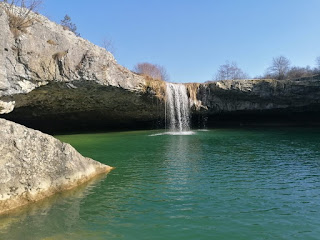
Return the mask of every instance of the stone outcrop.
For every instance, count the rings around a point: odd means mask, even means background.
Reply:
[[[45,85],[52,81],[65,82],[87,80],[93,81],[102,86],[111,86],[120,87],[129,91],[140,90],[145,85],[145,81],[143,77],[135,74],[118,64],[111,53],[100,47],[91,43],[84,39],[76,36],[73,32],[66,30],[60,25],[50,21],[45,17],[39,14],[31,13],[31,17],[35,19],[33,25],[27,28],[16,37],[10,29],[6,12],[0,6],[0,25],[2,29],[0,37],[1,55],[0,88],[2,96],[27,93],[40,86]]]
[[[193,92],[196,92],[197,104],[198,108],[193,114],[203,116],[210,122],[216,124],[241,123],[246,124],[263,122],[268,123],[299,124],[316,124],[320,123],[319,113],[320,111],[320,75],[312,77],[290,80],[229,80],[199,84],[193,87]]]
[[[34,24],[18,34],[10,29],[6,12],[0,6],[0,25],[2,29],[0,36],[0,113],[2,117],[49,133],[60,131],[107,129],[115,129],[160,128],[164,126],[165,97],[165,90],[164,83],[134,73],[118,64],[110,52],[79,37],[43,16],[36,14],[30,15],[35,19]],[[244,124],[257,121],[292,123],[296,122],[311,123],[320,123],[319,108],[320,77],[291,80],[237,80],[223,81],[200,84],[186,84],[193,109],[192,120],[195,127],[201,127],[203,123],[210,123],[214,126],[221,123]]]
[[[40,132],[0,118],[0,214],[7,211],[15,208],[44,198],[64,190],[70,189],[89,180],[96,175],[109,172],[112,168],[88,158],[84,157],[68,144],[62,142],[49,135]]]
[[[133,124],[143,126],[154,125],[162,114],[163,105],[153,90],[149,85],[151,80],[132,72],[118,64],[111,53],[100,47],[95,45],[65,29],[60,25],[52,22],[42,15],[31,13],[30,17],[34,19],[33,25],[16,34],[10,28],[6,11],[2,8],[0,2],[0,24],[1,28],[0,41],[0,112],[5,118],[44,130],[61,129],[61,126],[75,126],[83,128],[92,126],[129,127]]]

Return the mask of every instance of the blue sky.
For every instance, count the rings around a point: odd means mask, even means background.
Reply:
[[[292,65],[315,67],[315,58],[320,55],[320,22],[319,18],[320,0],[196,0],[100,0],[82,1],[44,0],[44,4],[40,10],[42,14],[59,23],[67,13],[76,25],[81,36],[100,46],[104,38],[112,39],[116,50],[114,55],[120,64],[130,69],[138,62],[148,62],[162,65],[168,70],[171,82],[203,82],[212,79],[220,65],[224,64],[227,60],[237,62],[238,66],[252,77],[263,74],[272,61],[273,57],[283,55],[290,59]]]

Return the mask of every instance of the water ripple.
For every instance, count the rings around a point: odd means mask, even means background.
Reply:
[[[137,132],[62,136],[62,140],[69,142],[85,155],[117,167],[106,177],[80,190],[18,213],[10,217],[0,217],[0,239],[225,239],[317,239],[320,235],[320,156],[318,140],[320,133],[317,129],[308,130],[254,129],[218,129],[209,131],[193,131],[197,134],[186,136],[173,136],[164,132]],[[148,136],[162,136],[153,138]]]

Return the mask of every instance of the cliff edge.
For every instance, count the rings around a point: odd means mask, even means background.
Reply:
[[[69,130],[73,126],[78,129],[93,126],[102,127],[127,128],[135,125],[144,127],[154,123],[162,114],[160,100],[150,85],[154,85],[158,82],[136,74],[117,63],[112,54],[104,49],[91,43],[41,15],[31,12],[29,17],[33,19],[32,24],[21,31],[10,28],[10,15],[3,7],[5,3],[0,3],[0,24],[1,28],[0,39],[0,112],[4,118],[38,129],[49,131],[53,129]],[[19,8],[13,6],[13,7],[19,15]]]
[[[201,103],[202,108],[194,112],[194,118],[203,117],[209,126],[246,125],[319,125],[320,121],[320,74],[312,77],[288,80],[260,79],[262,80],[228,80],[199,84],[194,91],[196,94],[197,101]]]

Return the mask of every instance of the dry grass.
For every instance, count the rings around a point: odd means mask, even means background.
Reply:
[[[27,6],[26,1],[13,0],[9,3],[5,2],[1,4],[1,6],[5,11],[8,17],[9,25],[10,29],[13,34],[15,38],[19,37],[21,33],[26,33],[27,28],[28,28],[33,25],[36,20],[35,15],[31,13],[41,4],[41,1],[31,0],[29,4]],[[18,7],[15,6],[20,6]]]
[[[56,42],[50,39],[50,40],[47,41],[48,44],[53,45],[58,45]]]
[[[162,100],[164,100],[166,95],[166,85],[165,81],[156,79],[154,79],[148,76],[144,76],[145,78],[145,83],[146,83],[145,87],[144,92],[148,92],[150,91],[154,92],[155,96]]]
[[[195,102],[197,101],[197,94],[200,84],[201,83],[189,83],[185,85],[187,86],[186,87],[189,95],[189,98]]]
[[[108,70],[108,66],[107,65],[103,65],[100,67],[101,71],[107,71]]]
[[[63,30],[67,30],[70,31],[70,28],[66,26],[62,26],[63,28]]]
[[[8,16],[9,23],[10,29],[16,39],[22,33],[26,33],[26,29],[33,25],[34,21],[34,19],[30,18],[25,18],[14,14],[10,12],[6,11]]]
[[[56,60],[60,60],[69,52],[67,51],[61,51],[63,52],[58,52],[53,55],[52,56],[53,59]]]

